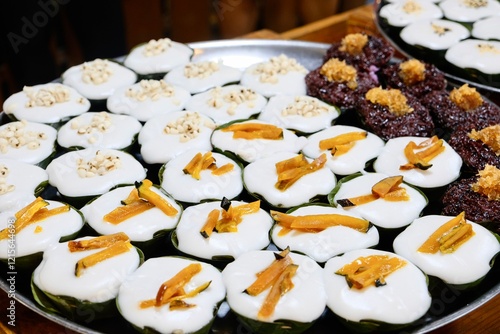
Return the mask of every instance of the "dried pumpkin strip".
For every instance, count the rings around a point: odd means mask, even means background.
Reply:
[[[444,151],[444,141],[436,136],[432,136],[432,137],[424,141],[417,145],[415,142],[411,141],[405,146],[404,153],[408,161],[408,163],[400,166],[400,170],[407,170],[417,168],[422,170],[426,170],[432,167],[431,160]]]
[[[65,205],[55,208],[52,209],[42,208],[35,213],[31,219],[29,223],[35,223],[46,219],[50,217],[70,211],[70,206],[66,204]]]
[[[200,232],[203,237],[206,238],[210,237],[214,230],[216,226],[218,219],[219,221],[220,210],[216,209],[214,209],[209,213],[206,221]]]
[[[211,150],[202,155],[201,153],[197,153],[183,169],[184,174],[190,174],[194,179],[200,180],[201,176],[201,172],[204,170],[211,170],[213,175],[222,175],[231,171],[234,169],[234,165],[230,163],[224,165],[219,167],[216,164],[216,160],[213,156]]]
[[[287,170],[288,170],[308,165],[309,163],[307,159],[301,154],[300,154],[288,159],[280,161],[275,164],[277,174],[278,173],[279,174]]]
[[[283,138],[283,130],[275,125],[258,123],[234,123],[220,130],[226,132],[233,131],[233,138],[238,139],[248,139],[246,140],[260,139],[279,140]]]
[[[126,205],[118,207],[113,210],[105,215],[104,214],[103,220],[109,223],[116,225],[121,223],[152,208],[155,206],[152,203],[139,199]]]
[[[32,223],[32,220],[38,211],[44,208],[50,204],[41,198],[42,197],[37,197],[36,199],[26,206],[17,212],[16,212],[15,216],[16,220],[14,224],[15,229],[15,233],[19,233],[23,229]],[[0,233],[0,240],[5,239],[9,237],[9,228],[4,228]]]
[[[285,269],[288,265],[292,264],[292,260],[289,254],[289,249],[286,249],[277,255],[275,260],[267,267],[263,270],[257,274],[257,278],[249,287],[245,289],[245,293],[246,293],[252,296],[256,296],[267,289],[274,284],[274,283]]]
[[[472,225],[466,222],[465,217],[465,212],[461,212],[460,214],[442,225],[431,234],[428,238],[418,249],[419,252],[425,253],[434,254],[440,251],[443,253],[449,253],[453,252],[475,234],[472,229]]]
[[[232,171],[234,169],[234,165],[230,163],[228,163],[222,166],[218,167],[214,168],[211,173],[214,175],[219,176]]]
[[[259,310],[257,315],[259,319],[266,319],[270,317],[274,312],[277,305],[281,297],[291,290],[294,286],[292,279],[296,273],[298,269],[298,265],[294,264],[289,264],[283,271],[277,279],[272,286],[261,307]]]
[[[344,276],[350,288],[362,289],[372,285],[378,287],[386,284],[384,279],[389,275],[405,265],[407,262],[397,257],[390,257],[387,255],[372,255],[364,257],[360,257],[350,263],[345,265],[334,273]]]
[[[319,142],[319,150],[331,150],[333,156],[339,156],[348,152],[354,146],[356,141],[362,140],[367,137],[367,132],[359,131],[361,132],[350,132],[341,134],[330,138],[324,139]]]
[[[108,247],[113,244],[122,241],[130,241],[129,237],[123,232],[118,232],[118,233],[107,235],[105,235],[89,239],[81,240],[73,240],[68,242],[68,247],[71,252],[83,251],[92,249],[96,249]]]
[[[381,198],[388,201],[408,201],[410,198],[405,188],[399,187],[403,180],[403,176],[391,176],[383,179],[376,183],[372,188],[372,193],[370,194],[344,199],[338,199],[337,203],[343,207],[347,207],[365,204],[376,200]]]
[[[153,185],[151,181],[145,178],[140,184],[136,184],[137,189],[139,197],[146,200],[153,205],[162,211],[165,215],[170,216],[175,216],[179,211],[170,204],[170,203],[157,193],[151,189]]]
[[[75,276],[80,277],[85,269],[95,265],[113,257],[117,256],[128,251],[133,248],[129,240],[127,241],[122,241],[116,242],[108,247],[98,252],[85,257],[81,259],[76,263],[75,270]]]
[[[372,194],[374,194],[382,198],[383,198],[388,194],[396,190],[400,186],[403,181],[403,176],[399,175],[397,176],[393,176],[385,178],[381,180],[374,185],[372,187]]]
[[[286,190],[301,178],[306,175],[314,172],[320,169],[325,165],[326,161],[326,156],[324,153],[315,159],[311,162],[301,166],[279,172],[278,173],[278,179],[275,185],[276,188],[282,191]]]

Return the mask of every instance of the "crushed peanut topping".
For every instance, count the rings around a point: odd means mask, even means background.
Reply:
[[[225,103],[229,103],[229,106],[226,112],[230,115],[235,115],[236,110],[238,106],[245,104],[250,108],[255,107],[255,100],[257,99],[257,95],[255,91],[249,88],[243,88],[231,90],[229,93],[225,94],[222,93],[222,87],[217,87],[211,90],[211,97],[207,102],[210,107],[213,107],[218,109],[222,107]]]
[[[467,7],[473,8],[477,8],[486,7],[488,4],[488,0],[463,0],[464,5]]]
[[[110,129],[112,125],[112,121],[110,115],[106,112],[100,112],[93,116],[89,124],[82,124],[80,119],[73,119],[70,124],[71,129],[76,131],[80,135],[89,135],[88,142],[93,145],[97,140],[99,136],[93,136],[93,134],[98,133],[105,133]]]
[[[8,149],[11,148],[17,149],[25,146],[29,149],[34,150],[41,146],[41,141],[47,139],[47,135],[43,132],[29,131],[26,130],[27,120],[21,120],[21,121],[9,123],[0,132],[0,153],[7,153]]]
[[[9,171],[8,167],[2,164],[0,166],[0,195],[2,195],[15,190],[15,186],[12,184],[8,184],[7,181],[7,177],[9,173]]]
[[[477,174],[479,177],[476,183],[472,184],[471,189],[475,192],[487,196],[489,201],[500,201],[500,169],[492,165],[486,165],[484,169]]]
[[[479,92],[474,88],[469,87],[467,83],[458,88],[454,88],[450,93],[450,100],[460,108],[465,111],[473,110],[479,107],[483,102],[483,100]]]
[[[373,103],[388,107],[389,111],[393,114],[397,116],[403,116],[409,113],[413,112],[414,109],[410,107],[407,103],[407,99],[400,90],[396,89],[388,89],[386,90],[380,87],[376,87],[369,90],[365,95],[366,99]]]
[[[341,42],[341,46],[339,47],[339,51],[346,52],[352,55],[357,55],[362,53],[363,49],[368,42],[368,37],[366,34],[356,33],[352,33],[354,34],[349,34],[344,37]]]
[[[447,33],[453,30],[450,29],[450,28],[438,25],[434,23],[431,23],[431,25],[433,32],[439,36],[443,36]]]
[[[213,129],[215,128],[215,123],[207,120],[203,121],[199,113],[195,112],[187,112],[184,116],[180,117],[174,121],[169,122],[164,128],[164,133],[168,135],[180,135],[180,142],[186,142],[197,137],[201,131],[201,127],[204,126]]]
[[[145,46],[143,52],[142,52],[144,56],[149,57],[158,55],[164,52],[172,46],[172,41],[168,38],[164,38],[156,40],[153,39],[148,42]]]
[[[332,82],[336,82],[345,83],[349,88],[353,90],[357,88],[357,70],[353,66],[349,65],[343,60],[342,61],[336,58],[331,58],[324,64],[322,66],[320,70],[320,74],[324,75],[328,81]]]
[[[408,0],[402,7],[402,10],[408,14],[414,14],[419,13],[422,9],[422,7],[416,2],[412,0]]]
[[[400,63],[399,68],[399,72],[398,74],[405,84],[409,86],[416,84],[416,83],[424,81],[425,77],[425,64],[420,61],[416,59],[411,59]]]
[[[500,54],[500,50],[492,44],[486,43],[479,43],[481,44],[477,44],[477,48],[479,49],[480,53],[489,53],[496,54],[496,55]]]
[[[328,112],[328,108],[320,103],[318,100],[307,96],[296,96],[293,103],[289,104],[286,108],[281,111],[281,116],[302,116],[308,118],[317,116],[324,113]]]
[[[254,70],[254,74],[259,75],[260,82],[274,84],[278,83],[278,75],[285,75],[290,72],[298,72],[306,74],[308,70],[295,60],[294,58],[290,58],[283,54],[276,57],[271,57],[269,61],[258,64]]]
[[[121,167],[122,163],[119,157],[112,154],[105,154],[101,151],[97,151],[94,157],[88,161],[86,161],[82,158],[77,159],[77,171],[78,175],[82,178],[88,178],[96,176],[102,176]]]
[[[163,80],[152,80],[141,80],[139,83],[139,88],[135,89],[131,87],[125,92],[125,96],[133,100],[137,101],[142,102],[148,99],[156,101],[163,97],[173,97],[175,94],[175,90],[174,86],[170,84]]]
[[[204,61],[206,62],[190,63],[184,66],[184,76],[187,78],[196,78],[201,79],[206,78],[212,75],[220,69],[219,63],[212,61]]]
[[[474,128],[468,135],[472,140],[479,140],[481,141],[493,150],[498,157],[500,154],[500,124],[496,124],[485,128],[477,132]]]
[[[69,101],[70,97],[70,92],[68,88],[60,85],[53,86],[36,90],[32,87],[28,86],[23,87],[23,91],[26,95],[28,99],[24,107],[31,108],[36,106],[39,107],[49,107],[55,104]]]
[[[113,73],[109,65],[108,60],[98,59],[90,62],[85,62],[82,66],[82,80],[84,83],[98,85],[108,81],[110,77]]]

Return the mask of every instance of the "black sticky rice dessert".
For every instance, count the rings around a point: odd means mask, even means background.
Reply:
[[[368,130],[374,133],[385,140],[397,137],[405,136],[430,137],[434,130],[434,123],[428,111],[419,101],[415,96],[403,92],[397,89],[384,89],[380,87],[370,89],[365,95],[365,98],[360,101],[357,110],[361,120]]]

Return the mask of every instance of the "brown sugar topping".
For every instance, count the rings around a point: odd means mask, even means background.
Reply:
[[[410,107],[407,103],[407,99],[400,90],[396,89],[388,89],[386,90],[380,87],[376,87],[369,90],[365,95],[366,99],[375,104],[379,104],[388,107],[389,111],[397,116],[402,116],[407,114],[413,112],[413,108]]]
[[[399,76],[408,87],[422,81],[425,79],[425,64],[416,59],[413,59],[400,63],[399,68]]]
[[[354,34],[349,34],[344,37],[341,42],[341,46],[339,47],[339,51],[346,52],[352,55],[356,55],[362,53],[362,51],[364,47],[368,42],[368,36],[364,34],[358,33],[352,33]]]
[[[458,88],[454,88],[450,93],[450,100],[463,110],[466,111],[473,110],[479,107],[483,102],[481,95],[477,92],[475,88],[467,86],[469,85],[465,84]]]
[[[493,201],[500,201],[500,169],[492,165],[486,165],[485,168],[478,173],[479,178],[478,178],[477,182],[471,185],[471,189],[476,192],[488,197],[488,200]]]
[[[469,137],[474,140],[480,140],[489,147],[495,152],[497,156],[500,155],[500,124],[496,124],[485,128],[479,131],[473,130],[469,133]]]
[[[357,71],[353,66],[347,65],[345,61],[342,61],[336,58],[331,58],[322,66],[320,70],[320,74],[324,75],[329,81],[345,83],[351,89],[356,89],[358,85],[356,80],[357,76]]]

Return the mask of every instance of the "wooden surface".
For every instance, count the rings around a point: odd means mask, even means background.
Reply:
[[[348,12],[337,15],[279,34],[269,30],[260,30],[244,36],[246,38],[279,39],[288,39],[330,43],[339,40],[347,33],[359,31],[365,31],[378,35],[373,20],[372,8],[368,5]],[[74,332],[50,321],[25,307],[18,302],[16,306],[16,327],[8,326],[7,309],[10,301],[5,292],[0,291],[0,314],[0,333],[29,334],[33,333],[56,334],[74,334]],[[430,333],[439,334],[462,333],[495,334],[500,333],[498,326],[498,314],[500,310],[500,294],[487,303],[463,317]]]

